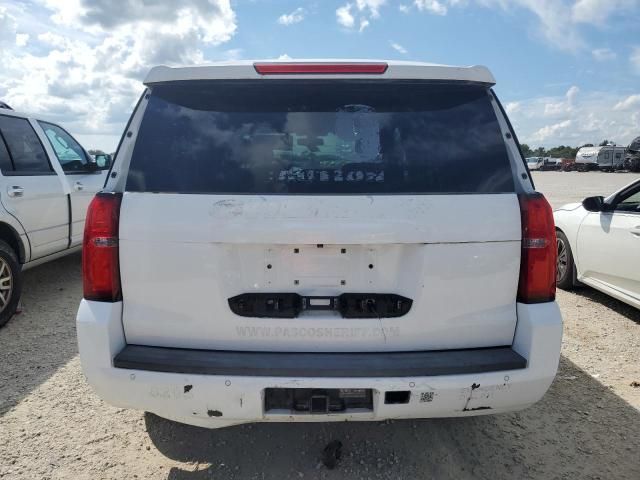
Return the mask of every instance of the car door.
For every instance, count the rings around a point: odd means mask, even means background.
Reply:
[[[590,212],[585,218],[578,231],[577,246],[578,266],[582,275],[607,287],[622,293],[640,301],[640,182],[615,197],[610,203],[612,211],[598,212]]]
[[[68,200],[63,183],[55,171],[36,132],[28,119],[10,115],[0,115],[0,134],[2,145],[0,153],[4,158],[1,164],[2,178],[2,188],[0,198],[5,209],[21,223],[29,240],[31,260],[61,251],[69,247],[69,215]]]
[[[38,122],[51,146],[56,157],[61,165],[70,188],[71,202],[71,246],[79,245],[82,241],[85,218],[88,205],[95,194],[103,188],[107,170],[110,166],[105,163],[97,164],[77,141],[65,130],[60,126],[46,122],[40,121]]]

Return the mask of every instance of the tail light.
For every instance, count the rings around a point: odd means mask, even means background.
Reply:
[[[382,74],[386,72],[388,64],[383,62],[365,63],[309,63],[293,62],[289,63],[283,62],[264,62],[262,63],[254,63],[254,67],[257,73],[263,75],[309,74]]]
[[[120,301],[121,295],[119,264],[118,231],[121,193],[100,192],[94,197],[89,206],[86,218],[83,243],[82,264],[84,298],[88,300],[111,302]]]
[[[518,293],[518,302],[525,303],[539,303],[553,301],[555,297],[556,283],[556,258],[557,252],[555,228],[552,210],[549,204],[541,193],[519,195],[522,229],[521,266]]]

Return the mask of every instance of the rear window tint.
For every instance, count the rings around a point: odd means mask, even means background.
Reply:
[[[514,191],[513,176],[503,139],[486,87],[422,82],[378,81],[262,81],[206,81],[174,83],[154,87],[145,111],[132,156],[127,183],[127,191],[148,192],[266,194],[360,194],[497,193]]]

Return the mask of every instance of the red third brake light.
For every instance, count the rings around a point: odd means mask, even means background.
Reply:
[[[89,206],[86,218],[83,243],[82,264],[84,298],[88,300],[111,302],[119,301],[121,297],[119,265],[118,231],[121,194],[101,192],[94,197]]]
[[[542,194],[536,193],[519,195],[522,226],[522,239],[520,277],[518,292],[518,302],[525,303],[539,303],[553,301],[555,297],[556,281],[556,258],[557,252],[555,228],[552,210],[549,204]]]
[[[383,62],[369,63],[299,63],[295,62],[287,63],[265,62],[261,63],[254,63],[254,67],[257,73],[264,75],[310,74],[382,74],[386,72],[388,64]]]

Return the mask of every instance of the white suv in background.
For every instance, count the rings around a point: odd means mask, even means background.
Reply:
[[[5,103],[0,108],[0,325],[4,325],[15,312],[21,295],[23,270],[78,250],[81,246],[85,214],[91,199],[103,188],[109,164],[95,162],[77,141],[60,126],[11,110]]]
[[[147,88],[130,119],[104,191],[93,200],[87,216],[83,254],[84,296],[76,319],[81,361],[88,381],[105,400],[117,406],[146,410],[176,421],[212,428],[248,422],[375,420],[491,414],[525,408],[541,398],[555,377],[560,353],[562,321],[555,299],[556,238],[551,209],[542,195],[535,192],[512,129],[491,88],[495,80],[485,67],[464,68],[405,62],[249,62],[185,68],[154,67],[145,80]]]

